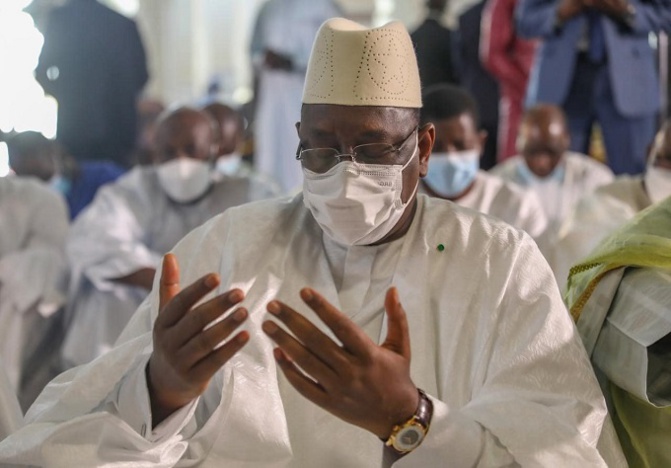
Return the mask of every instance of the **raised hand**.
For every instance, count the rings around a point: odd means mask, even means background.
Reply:
[[[556,11],[558,17],[560,21],[564,22],[575,16],[579,14],[584,10],[586,5],[584,0],[561,0],[558,7]]]
[[[404,422],[413,415],[418,405],[418,392],[410,377],[410,346],[407,320],[395,288],[391,288],[386,294],[385,307],[388,318],[388,331],[386,341],[381,345],[376,345],[359,327],[312,289],[306,288],[300,291],[302,299],[333,332],[343,345],[338,345],[303,316],[280,301],[271,301],[267,307],[268,311],[285,324],[292,334],[287,333],[272,321],[263,322],[263,330],[280,346],[274,350],[275,358],[290,383],[306,398],[345,421],[363,428],[383,439],[388,438],[394,425]]]
[[[160,283],[159,314],[154,325],[153,334],[153,351],[147,369],[147,379],[152,409],[152,422],[154,427],[176,410],[189,403],[203,393],[213,375],[238,351],[248,342],[249,334],[244,330],[229,339],[230,335],[244,322],[249,313],[242,306],[217,323],[208,327],[213,322],[221,317],[236,304],[244,300],[244,294],[239,288],[226,292],[196,307],[194,305],[219,285],[219,276],[209,273],[181,291],[179,287],[179,270],[176,258],[171,253],[164,257]],[[227,338],[227,343],[219,346]]]

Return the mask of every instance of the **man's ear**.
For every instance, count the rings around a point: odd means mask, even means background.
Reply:
[[[435,126],[431,123],[427,123],[420,127],[418,137],[419,159],[419,177],[425,177],[428,172],[428,163],[435,140]]]

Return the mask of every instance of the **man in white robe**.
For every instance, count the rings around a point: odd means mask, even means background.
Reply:
[[[506,180],[536,192],[547,216],[550,230],[556,233],[563,221],[580,199],[589,194],[599,187],[612,182],[614,178],[612,171],[605,165],[585,155],[569,151],[570,139],[565,116],[560,107],[547,104],[539,104],[527,110],[520,125],[517,147],[520,154],[513,157],[493,168],[490,172]]]
[[[260,173],[244,160],[240,150],[242,145],[245,126],[244,119],[241,114],[231,107],[221,103],[215,102],[209,104],[202,109],[215,120],[215,136],[217,140],[217,156],[215,166],[217,177],[252,179],[253,187],[264,192],[253,199],[257,199],[280,195],[281,191],[277,183],[270,176]]]
[[[656,136],[649,159],[648,166],[645,173],[637,176],[619,176],[614,182],[600,187],[579,201],[567,218],[559,231],[552,266],[561,287],[565,286],[570,268],[596,248],[606,237],[641,211],[653,204],[661,201],[671,195],[671,125],[667,122]]]
[[[286,194],[301,186],[302,176],[299,167],[288,163],[287,158],[298,143],[295,132],[294,123],[300,119],[300,105],[306,70],[312,44],[320,25],[328,19],[342,14],[332,0],[270,0],[260,8],[252,36],[251,51],[258,82],[256,87],[255,134],[254,164],[258,172],[275,178]]]
[[[451,201],[465,207],[493,216],[527,232],[535,239],[539,239],[546,231],[547,221],[540,202],[535,194],[479,169],[479,162],[487,136],[486,132],[478,129],[478,115],[477,104],[467,90],[451,85],[438,85],[428,88],[423,96],[424,105],[421,112],[422,123],[430,122],[436,127],[436,139],[429,164],[429,172],[421,182],[420,189],[424,193]]]
[[[26,409],[46,384],[56,373],[53,368],[57,366],[57,349],[43,349],[55,344],[48,340],[59,323],[59,312],[64,303],[63,282],[66,278],[65,241],[68,229],[68,214],[64,200],[37,179],[9,176],[0,179],[0,357],[4,363],[12,388],[20,397]]]
[[[299,155],[304,175],[304,192],[297,197],[234,207],[188,235],[163,262],[161,276],[112,351],[95,362],[60,375],[30,410],[25,427],[0,444],[0,462],[28,464],[106,466],[296,467],[391,466],[606,466],[596,448],[606,413],[600,391],[548,267],[530,236],[505,224],[438,199],[415,195],[420,177],[425,175],[435,133],[432,124],[419,126],[420,89],[419,76],[409,35],[399,22],[370,30],[346,20],[333,18],[322,27],[315,43],[303,100]],[[371,73],[356,77],[359,63]]]
[[[214,173],[215,147],[213,137],[214,124],[207,115],[193,109],[181,108],[165,116],[157,128],[157,160],[154,166],[135,168],[116,182],[103,187],[93,202],[73,224],[67,243],[67,252],[72,271],[72,277],[68,315],[68,331],[62,353],[65,368],[86,363],[109,350],[151,287],[155,270],[161,259],[184,235],[229,207],[272,196],[274,192],[258,181],[250,178],[230,178],[215,180]]]

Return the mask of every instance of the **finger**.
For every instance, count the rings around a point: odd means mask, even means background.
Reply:
[[[342,348],[306,318],[289,306],[279,301],[271,301],[267,307],[268,311],[284,323],[303,345],[336,372],[344,366],[350,364],[346,355],[347,351]]]
[[[353,322],[341,312],[327,301],[319,294],[311,288],[303,288],[300,293],[303,300],[333,332],[347,350],[359,357],[370,357],[371,353],[371,349],[374,344],[366,334]]]
[[[181,362],[187,367],[191,367],[211,353],[223,342],[247,319],[248,315],[247,310],[243,308],[239,308],[224,319],[195,335],[179,349],[178,354]]]
[[[401,355],[409,360],[410,358],[410,349],[409,328],[405,312],[400,302],[397,289],[394,286],[387,291],[385,302],[385,308],[388,319],[387,336],[382,346]]]
[[[214,274],[209,274],[202,277],[178,293],[166,303],[161,314],[157,317],[156,325],[160,327],[167,328],[174,325],[200,300],[219,285],[220,281],[218,275]]]
[[[265,321],[262,326],[263,331],[280,347],[284,354],[289,356],[300,368],[325,387],[330,388],[333,384],[337,377],[334,371],[325,363],[293,337],[272,321]]]
[[[281,349],[277,348],[274,351],[274,356],[283,373],[289,382],[302,396],[323,408],[326,408],[328,404],[328,395],[323,387],[302,373],[293,363],[290,357],[285,354]]]
[[[177,260],[174,254],[168,253],[163,258],[161,276],[159,284],[159,312],[161,312],[165,306],[179,291],[179,268]]]
[[[170,338],[177,346],[181,346],[198,334],[214,321],[223,315],[234,306],[242,301],[245,297],[243,291],[239,289],[234,289],[225,293],[221,294],[194,308],[180,320],[178,324],[169,330]]]
[[[199,361],[191,370],[190,374],[193,379],[200,381],[208,380],[248,342],[250,337],[248,331],[241,331],[224,344]]]

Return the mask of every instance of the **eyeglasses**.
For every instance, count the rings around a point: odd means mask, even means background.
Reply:
[[[300,143],[296,153],[296,159],[301,161],[303,167],[316,173],[324,173],[331,169],[346,158],[350,159],[357,164],[376,164],[387,165],[404,164],[410,156],[400,157],[401,150],[418,129],[416,126],[409,135],[404,138],[402,142],[396,144],[382,143],[372,143],[359,145],[352,148],[351,153],[340,153],[339,150],[332,148],[325,148],[303,149]]]

